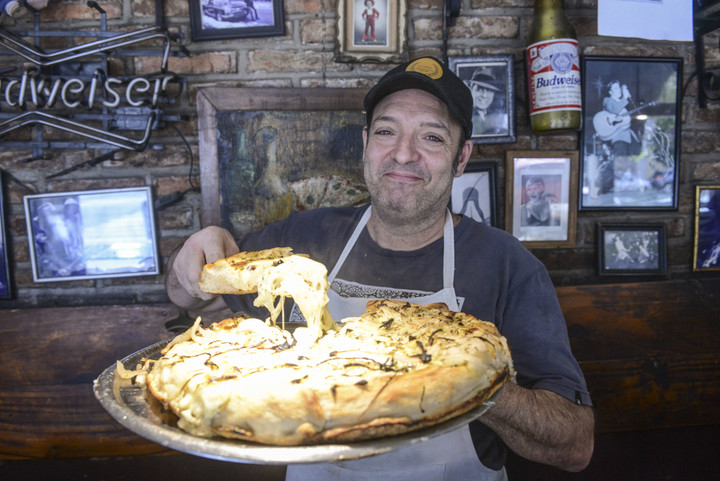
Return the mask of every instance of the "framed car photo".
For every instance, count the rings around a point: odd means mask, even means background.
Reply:
[[[577,190],[577,173],[578,151],[507,151],[506,156],[506,199],[505,210],[506,214],[505,229],[519,239],[527,248],[555,248],[574,247],[576,232]]]
[[[154,275],[160,272],[152,197],[150,187],[131,188],[30,195],[24,197],[24,203],[33,275],[34,282],[65,281],[69,280]]]
[[[513,59],[511,54],[501,56],[469,57],[451,57],[448,61],[450,69],[457,74],[471,90],[473,97],[473,113],[472,117],[473,129],[471,138],[473,142],[478,144],[495,143],[511,143],[516,141],[515,130],[515,119]]]
[[[600,223],[597,228],[598,238],[598,275],[663,275],[667,273],[666,248],[666,228],[664,224],[631,225],[627,224],[604,224]]]
[[[678,167],[681,118],[682,58],[601,57],[585,56],[582,61],[584,119],[581,136],[580,189],[579,210],[676,210],[678,205]]]
[[[693,271],[715,271],[720,270],[720,185],[697,185],[695,196],[694,240]]]
[[[190,13],[191,35],[193,41],[228,39],[284,35],[285,30],[282,0],[189,0]]]
[[[495,162],[475,162],[471,159],[462,175],[454,178],[451,197],[451,212],[463,215],[490,226],[498,227],[496,206],[497,189],[496,185],[497,169]]]

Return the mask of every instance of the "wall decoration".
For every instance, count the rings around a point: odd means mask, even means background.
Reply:
[[[696,190],[694,226],[694,244],[693,271],[705,271],[720,270],[720,185],[697,185]]]
[[[675,210],[678,205],[678,172],[682,75],[682,58],[595,57],[588,56],[582,59],[583,68],[584,118],[581,139],[580,173],[581,177],[580,210]]]
[[[461,177],[454,178],[451,197],[451,211],[471,218],[477,221],[494,227],[498,227],[496,204],[497,192],[496,180],[497,176],[497,168],[495,162],[478,162],[471,159]]]
[[[24,197],[24,204],[34,282],[64,281],[69,280],[150,275],[159,274],[159,264],[152,197],[150,187],[129,188],[29,195]]]
[[[472,138],[473,142],[478,144],[493,143],[511,143],[516,141],[515,132],[515,120],[513,58],[511,54],[501,56],[471,57],[450,57],[449,62],[449,68],[454,72],[466,83],[473,93],[473,131]]]
[[[295,210],[306,210],[323,206],[358,206],[369,201],[364,183],[362,153],[362,131],[366,121],[361,104],[367,89],[272,88],[199,88],[197,97],[202,203],[201,218],[203,226],[222,225],[239,237],[249,232],[259,230],[271,222],[284,218]]]
[[[598,258],[598,275],[663,275],[667,273],[666,250],[666,228],[664,224],[645,224],[641,225],[619,224],[598,224],[597,232]]]
[[[407,12],[406,0],[338,0],[338,20],[337,24],[338,44],[334,60],[341,62],[375,62],[400,63],[408,59],[406,22]]]
[[[0,299],[11,299],[13,295],[9,265],[8,240],[6,228],[5,210],[5,202],[3,186],[3,175],[0,170]]]
[[[284,35],[285,31],[283,7],[283,0],[190,0],[190,14],[191,32],[193,41],[258,37]]]
[[[577,198],[577,173],[578,151],[507,151],[506,156],[506,203],[505,207],[506,217],[505,229],[519,239],[529,248],[552,248],[571,247],[575,246]]]

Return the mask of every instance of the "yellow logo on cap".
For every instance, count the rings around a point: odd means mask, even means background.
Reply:
[[[433,59],[427,58],[421,58],[410,63],[406,69],[406,71],[410,71],[420,73],[425,75],[435,80],[436,80],[442,77],[443,71],[441,66],[438,62]]]

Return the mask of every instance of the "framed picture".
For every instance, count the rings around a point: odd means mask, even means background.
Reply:
[[[407,9],[406,0],[338,0],[338,20],[337,24],[338,44],[334,60],[341,62],[376,62],[399,63],[408,60],[406,23],[407,19]]]
[[[720,185],[710,185],[704,186],[696,185],[695,217],[693,271],[705,271],[720,270]]]
[[[24,204],[34,282],[64,281],[69,280],[150,275],[159,274],[159,265],[153,205],[150,187],[131,188],[30,195],[24,197]]]
[[[580,177],[581,181],[580,210],[675,210],[678,205],[678,171],[682,77],[682,58],[597,57],[587,56],[582,59],[584,116],[581,143]]]
[[[507,151],[506,156],[506,220],[505,229],[520,240],[529,248],[550,248],[571,247],[575,246],[577,199],[577,175],[578,151]]]
[[[498,227],[496,207],[497,188],[496,184],[497,170],[495,162],[475,162],[471,160],[463,174],[454,178],[451,197],[451,212],[464,215],[484,224],[494,227]]]
[[[285,30],[282,0],[189,0],[190,12],[191,34],[193,41],[244,38],[284,35]]]
[[[666,228],[664,224],[629,225],[625,224],[598,224],[598,275],[663,275],[667,273],[666,252]]]
[[[471,90],[473,97],[473,114],[472,118],[473,126],[472,141],[477,144],[494,143],[510,143],[516,141],[515,132],[515,120],[513,60],[512,54],[501,56],[473,57],[450,57],[449,62],[449,68],[459,76]]]
[[[2,171],[0,171],[0,299],[11,299],[13,295],[9,265],[8,250],[7,232],[5,228],[6,224],[5,213],[5,202],[3,186],[3,178]]]

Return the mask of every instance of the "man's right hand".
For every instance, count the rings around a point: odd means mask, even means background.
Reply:
[[[204,265],[233,255],[239,252],[236,242],[228,230],[219,227],[210,226],[194,234],[188,238],[178,252],[170,258],[167,271],[166,288],[168,296],[173,303],[189,311],[216,310],[225,305],[217,295],[202,292],[198,286],[200,275]]]

